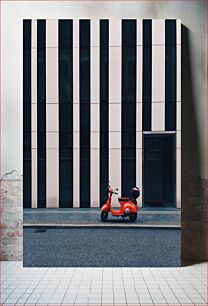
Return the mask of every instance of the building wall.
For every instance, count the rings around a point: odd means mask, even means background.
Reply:
[[[65,18],[108,18],[141,18],[161,19],[170,18],[181,19],[182,27],[182,40],[183,44],[182,55],[182,133],[181,137],[182,145],[182,256],[184,261],[208,259],[207,248],[207,213],[208,209],[207,196],[207,181],[208,177],[207,164],[207,98],[206,93],[207,76],[206,42],[207,32],[206,19],[207,9],[206,2],[182,1],[174,1],[168,2],[162,1],[152,2],[148,1],[116,2],[55,2],[17,2],[3,2],[1,6],[2,14],[2,38],[2,63],[1,120],[2,135],[1,144],[1,177],[15,169],[21,176],[22,172],[22,98],[22,19],[27,18],[31,19],[42,18],[52,19]],[[11,180],[10,188],[16,182]],[[8,253],[12,255],[12,247]],[[5,229],[9,226],[5,223]],[[5,193],[4,200],[8,195]]]
[[[143,147],[143,133],[154,134],[174,133],[176,137],[176,167],[177,171],[176,180],[177,201],[174,206],[179,208],[181,204],[181,145],[180,141],[181,127],[181,25],[179,20],[104,19],[104,20],[92,19],[44,20],[23,20],[24,41],[23,60],[24,73],[23,78],[23,124],[24,208],[99,207],[107,199],[107,192],[101,196],[103,190],[107,191],[108,179],[114,188],[118,187],[120,196],[129,196],[131,190],[136,184],[141,191],[138,205],[142,206],[142,189]],[[117,200],[114,196],[113,205],[119,205]],[[102,70],[105,62],[106,68]],[[105,160],[102,154],[106,154]]]

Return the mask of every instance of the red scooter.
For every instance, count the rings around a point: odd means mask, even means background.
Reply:
[[[138,187],[134,187],[132,190],[131,195],[129,198],[123,197],[118,198],[119,204],[120,204],[120,208],[115,210],[114,208],[113,210],[111,203],[111,199],[113,194],[118,194],[118,189],[113,190],[113,189],[109,184],[108,191],[108,198],[106,203],[102,206],[101,211],[101,220],[105,222],[107,220],[109,211],[113,216],[121,216],[124,220],[124,217],[128,216],[130,220],[130,221],[134,222],[137,218],[138,207],[136,199],[140,196],[140,191]]]

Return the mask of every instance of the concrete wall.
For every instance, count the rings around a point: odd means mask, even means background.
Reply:
[[[206,89],[207,77],[206,40],[207,30],[206,23],[207,6],[206,1],[173,1],[169,2],[163,1],[152,2],[148,1],[108,2],[103,1],[89,2],[78,1],[74,2],[69,1],[61,2],[10,1],[2,3],[1,21],[2,29],[1,43],[2,47],[2,77],[1,106],[1,128],[2,132],[1,147],[1,177],[5,177],[2,183],[4,195],[2,199],[7,211],[12,211],[12,204],[7,200],[17,181],[12,178],[13,169],[15,170],[21,185],[22,165],[22,18],[28,18],[32,19],[39,18],[111,18],[149,18],[153,19],[174,18],[181,19],[182,25],[182,259],[186,261],[203,260],[208,259],[208,247],[207,243],[208,221],[208,169],[206,161],[208,156],[206,149],[207,141],[207,102]],[[13,249],[5,246],[9,244],[9,238],[3,235],[4,242],[2,252],[7,255],[0,258],[4,259],[12,259]],[[21,208],[14,214],[13,223],[22,218]],[[14,202],[22,206],[21,192],[18,192],[17,198]],[[5,219],[3,234],[9,226]],[[10,175],[4,176],[7,172],[12,174],[8,185],[7,183]],[[18,250],[15,254],[21,253],[21,245]]]
[[[0,209],[1,216],[0,221],[1,241],[0,256],[0,260],[22,260],[22,255],[23,243],[22,238],[23,234],[22,227],[22,215],[23,211],[22,204],[22,177],[15,170],[3,175],[1,182],[2,197],[1,199],[2,201]]]

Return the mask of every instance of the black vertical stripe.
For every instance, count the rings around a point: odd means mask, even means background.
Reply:
[[[80,64],[79,68],[80,100],[80,207],[90,207],[90,20],[80,20],[79,45]]]
[[[58,55],[59,67],[59,207],[73,207],[73,20],[59,20],[59,51]]]
[[[173,131],[176,130],[176,20],[165,20],[165,130]]]
[[[31,20],[24,20],[23,23],[23,208],[31,208]]]
[[[143,20],[143,70],[142,91],[142,107],[143,127],[143,131],[151,131],[151,117],[152,109],[151,105],[152,99],[152,20]]]
[[[122,162],[121,172],[122,174],[122,196],[129,196],[131,189],[135,186],[136,182],[136,20],[122,20],[122,152],[121,156]]]
[[[38,180],[37,184],[38,188],[38,208],[46,208],[46,20],[37,20],[37,133],[38,131],[37,140],[37,145],[38,147],[37,151],[38,163]]]
[[[108,195],[107,186],[108,188],[108,179],[109,175],[108,164],[109,155],[108,151],[109,147],[108,144],[109,138],[108,136],[109,128],[108,129],[109,122],[108,118],[109,114],[109,20],[100,20],[100,205],[102,206]]]

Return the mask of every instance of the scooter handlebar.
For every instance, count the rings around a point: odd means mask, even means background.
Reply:
[[[110,192],[110,193],[118,195],[118,189],[117,187],[114,191],[111,187],[109,189],[108,187],[108,192]]]

